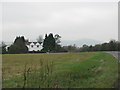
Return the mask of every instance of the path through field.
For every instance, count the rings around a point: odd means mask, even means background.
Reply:
[[[110,52],[106,52],[112,55],[119,60],[120,60],[120,52],[114,51],[108,51]]]

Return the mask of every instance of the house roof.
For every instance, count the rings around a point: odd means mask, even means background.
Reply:
[[[38,43],[41,44],[42,42],[26,42],[26,45],[30,45],[32,43],[35,45]]]

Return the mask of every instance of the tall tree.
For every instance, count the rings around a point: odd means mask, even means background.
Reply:
[[[48,51],[47,44],[47,35],[46,33],[45,38],[43,42],[43,49],[40,51],[47,52]]]
[[[47,33],[45,36],[45,38],[43,44],[43,50],[41,51],[48,52],[54,52],[55,50],[55,40],[52,33],[50,33],[47,37]]]
[[[18,53],[27,53],[28,51],[28,49],[26,45],[25,46],[25,41],[27,41],[23,38],[25,37],[23,36],[19,37],[16,37],[15,41],[14,41],[13,45],[10,46],[8,52],[9,53],[13,54]]]
[[[43,38],[42,35],[39,35],[37,39],[37,42],[42,43],[43,42]]]

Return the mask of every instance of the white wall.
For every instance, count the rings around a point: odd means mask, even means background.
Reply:
[[[42,47],[43,49],[42,45],[38,44],[35,45],[32,43],[29,45],[27,45],[28,49],[28,51],[41,51]],[[39,45],[39,47],[36,46]],[[32,46],[33,44],[33,47],[30,46]]]

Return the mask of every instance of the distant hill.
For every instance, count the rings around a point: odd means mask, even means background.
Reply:
[[[14,42],[5,42],[6,45],[10,45]]]
[[[104,43],[105,42],[101,41],[90,39],[82,39],[78,40],[74,40],[76,41],[69,40],[65,40],[61,41],[61,45],[64,46],[68,45],[72,45],[76,44],[77,47],[81,47],[85,44],[88,45],[92,45]]]

